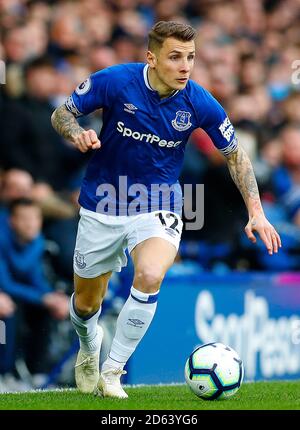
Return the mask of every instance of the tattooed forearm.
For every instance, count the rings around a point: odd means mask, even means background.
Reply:
[[[85,130],[81,127],[80,127],[76,119],[72,113],[68,111],[64,105],[62,105],[54,111],[51,117],[51,121],[54,128],[57,132],[67,140],[73,141],[74,137]]]
[[[242,195],[246,205],[249,211],[254,211],[262,209],[259,194],[258,188],[253,169],[252,165],[248,156],[242,147],[238,147],[237,151],[231,154],[227,158],[227,162],[230,173],[233,180],[240,191]]]

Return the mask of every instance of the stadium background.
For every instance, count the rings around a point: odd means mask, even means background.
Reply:
[[[246,149],[253,163],[266,214],[282,236],[283,247],[278,255],[268,256],[261,242],[256,245],[249,244],[243,232],[246,221],[246,212],[240,195],[231,179],[223,157],[216,151],[207,135],[201,130],[194,132],[187,148],[181,183],[205,184],[205,223],[201,231],[184,231],[182,244],[177,261],[164,282],[157,317],[128,367],[128,383],[182,382],[184,360],[197,344],[217,339],[237,348],[244,359],[247,379],[300,378],[300,295],[299,291],[300,243],[300,78],[294,66],[300,58],[300,0],[244,0],[240,1],[206,0],[118,0],[46,1],[2,0],[0,4],[0,46],[1,72],[5,69],[5,82],[0,89],[0,197],[1,201],[0,250],[0,319],[5,322],[7,344],[0,344],[0,391],[26,390],[32,387],[74,385],[72,370],[77,343],[66,315],[65,300],[72,293],[72,255],[76,231],[78,207],[76,201],[83,172],[89,156],[80,154],[54,132],[50,123],[50,114],[90,73],[116,63],[145,61],[146,34],[157,20],[173,20],[190,23],[198,29],[196,61],[192,78],[210,91],[221,102],[235,126],[240,144]],[[13,269],[5,264],[10,251],[1,240],[7,234],[9,202],[21,197],[32,198],[41,206],[43,214],[44,258],[36,261],[46,275],[40,284],[19,279],[22,263],[29,257],[23,248],[24,260],[17,261]],[[113,279],[103,314],[107,340],[113,331],[116,316],[130,287],[132,270],[131,266]],[[56,314],[44,305],[48,287],[58,292],[61,305]],[[100,130],[101,111],[80,120],[82,125]],[[13,299],[8,307],[6,293]],[[40,285],[47,282],[46,290]]]

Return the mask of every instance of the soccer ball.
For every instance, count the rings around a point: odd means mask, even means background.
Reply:
[[[242,361],[236,352],[231,348],[221,343],[209,343],[199,347],[191,354],[186,363],[185,368],[185,380],[192,391],[199,397],[206,400],[225,399],[234,395],[238,390],[243,382],[244,370]]]

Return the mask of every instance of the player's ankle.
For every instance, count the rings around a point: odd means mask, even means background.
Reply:
[[[119,362],[109,357],[107,357],[107,358],[104,362],[101,370],[102,372],[112,368],[115,369],[123,369],[126,363]]]
[[[97,326],[96,332],[94,338],[90,339],[89,338],[89,337],[80,336],[79,339],[80,349],[85,353],[91,355],[95,355],[93,354],[99,353],[101,347],[103,336],[103,331],[101,327],[102,326]]]

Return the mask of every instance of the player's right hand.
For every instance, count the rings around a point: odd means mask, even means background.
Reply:
[[[84,153],[91,149],[99,149],[101,146],[100,140],[98,138],[97,133],[92,129],[88,129],[90,130],[85,130],[80,133],[80,134],[76,135],[73,139],[74,146],[79,150]]]

